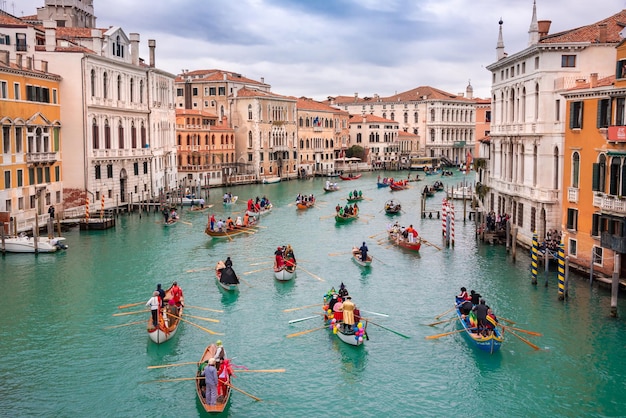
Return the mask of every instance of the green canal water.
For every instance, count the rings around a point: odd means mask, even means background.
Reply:
[[[391,219],[380,212],[390,196],[402,202],[405,212],[396,218],[403,225],[413,224],[424,238],[441,247],[441,221],[419,218],[421,188],[439,178],[427,177],[409,190],[394,192],[376,187],[376,173],[366,173],[360,180],[340,183],[341,191],[323,194],[324,178],[274,184],[242,186],[229,189],[240,201],[226,210],[220,201],[225,189],[211,189],[208,203],[218,218],[244,210],[247,198],[265,195],[275,204],[273,212],[262,219],[259,233],[214,241],[203,233],[208,213],[182,212],[184,222],[164,229],[159,213],[121,215],[114,230],[83,232],[76,229],[66,232],[68,251],[41,255],[6,254],[0,258],[0,283],[3,298],[0,308],[0,416],[65,417],[186,417],[203,416],[192,381],[158,382],[154,380],[192,377],[195,365],[148,370],[151,365],[197,361],[206,345],[221,338],[233,363],[253,369],[287,369],[284,373],[239,373],[232,384],[262,399],[261,403],[234,391],[224,417],[336,416],[391,417],[432,416],[531,417],[626,416],[626,320],[626,303],[620,298],[618,319],[610,318],[610,292],[605,287],[589,286],[587,278],[571,276],[568,301],[558,301],[556,270],[549,271],[547,288],[541,271],[538,286],[531,286],[528,254],[520,250],[514,262],[503,246],[484,245],[474,239],[474,222],[463,222],[462,202],[457,202],[455,248],[424,246],[418,255],[376,242]],[[519,334],[541,347],[539,352],[509,333],[500,352],[490,355],[470,347],[460,333],[428,341],[426,336],[455,330],[455,323],[425,326],[451,307],[461,285],[481,293],[499,316],[518,322],[515,326],[544,334],[543,338]],[[220,323],[193,320],[197,325],[225,335],[214,335],[185,322],[173,339],[158,346],[149,340],[143,323],[110,329],[104,328],[147,319],[147,313],[113,317],[142,307],[119,310],[118,305],[147,301],[158,282],[167,287],[176,279],[183,289],[187,305],[222,310],[221,314],[189,307],[185,314],[218,319]],[[318,318],[289,325],[289,321],[314,315],[313,307],[284,313],[285,309],[319,303],[325,291],[345,283],[359,308],[389,316],[368,315],[377,325],[368,325],[369,341],[362,347],[347,346],[325,329],[290,338],[286,335],[321,326]],[[291,243],[300,263],[296,279],[288,283],[275,282],[270,267],[276,246]],[[230,255],[243,282],[236,296],[218,290],[212,271],[216,261]],[[332,216],[335,205],[344,204],[349,189],[363,190],[360,221],[337,226]],[[344,252],[366,240],[375,261],[369,271],[357,266]],[[307,211],[297,211],[293,203],[297,193],[316,194],[319,205]],[[439,209],[443,192],[428,200],[427,208]],[[447,185],[459,185],[462,175],[442,179]]]

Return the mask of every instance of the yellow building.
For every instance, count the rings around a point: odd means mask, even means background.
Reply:
[[[610,278],[615,271],[622,278],[626,276],[626,264],[623,257],[626,252],[626,44],[623,42],[617,46],[617,63],[615,75],[600,77],[595,73],[583,80],[578,80],[578,85],[564,94],[567,101],[563,177],[562,241],[570,261],[586,270],[593,268],[594,272]]]
[[[58,75],[48,73],[46,62],[25,54],[13,54],[9,46],[6,50],[0,49],[0,120],[2,140],[0,146],[0,212],[9,212],[17,231],[30,230],[35,224],[35,216],[39,216],[39,224],[43,225],[48,217],[48,210],[50,206],[60,205],[63,198],[62,193],[61,136],[59,84],[61,79]]]

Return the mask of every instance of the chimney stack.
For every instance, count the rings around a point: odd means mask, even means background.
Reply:
[[[594,88],[597,87],[598,81],[598,73],[591,73],[590,76],[590,88]]]
[[[149,66],[152,68],[156,67],[155,66],[155,54],[156,40],[152,39],[153,40],[148,40],[149,52]]]
[[[541,20],[537,22],[538,26],[539,37],[540,39],[548,35],[551,24],[551,20]]]
[[[607,24],[605,23],[603,23],[598,25],[599,32],[598,37],[598,43],[606,43],[607,41]]]
[[[6,50],[0,50],[0,62],[5,65],[8,66],[10,65],[10,51]]]
[[[26,57],[27,69],[29,70],[33,70],[33,58],[29,56]]]
[[[130,48],[131,64],[136,66],[139,65],[139,51],[140,35],[137,33],[131,33],[129,34],[130,38]]]
[[[54,51],[56,47],[56,26],[57,26],[55,21],[44,21],[43,24],[45,31],[45,51]]]
[[[22,66],[23,54],[16,54],[16,64],[18,68],[22,68]]]
[[[41,71],[45,73],[48,73],[48,61],[41,60]]]

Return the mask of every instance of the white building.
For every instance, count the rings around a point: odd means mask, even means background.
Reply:
[[[537,21],[536,7],[533,3],[528,47],[513,54],[505,54],[501,22],[497,47],[497,61],[487,67],[492,74],[492,105],[491,140],[488,155],[490,159],[484,181],[490,190],[486,198],[487,210],[509,214],[513,225],[518,227],[518,239],[527,245],[531,245],[533,232],[537,231],[541,241],[547,230],[555,229],[561,230],[561,206],[562,194],[560,190],[562,176],[565,111],[565,102],[560,93],[575,85],[577,81],[589,79],[593,72],[601,78],[614,72],[615,58],[615,47],[621,40],[619,33],[623,28],[620,23],[626,21],[626,10],[597,23],[554,34],[549,34],[550,21]]]

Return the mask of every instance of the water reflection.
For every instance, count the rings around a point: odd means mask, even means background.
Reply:
[[[367,365],[367,352],[365,345],[353,346],[347,344],[343,342],[329,330],[328,332],[329,336],[331,339],[332,349],[340,355],[342,368],[341,369],[343,373],[344,379],[348,382],[359,380],[355,374],[363,371]]]

